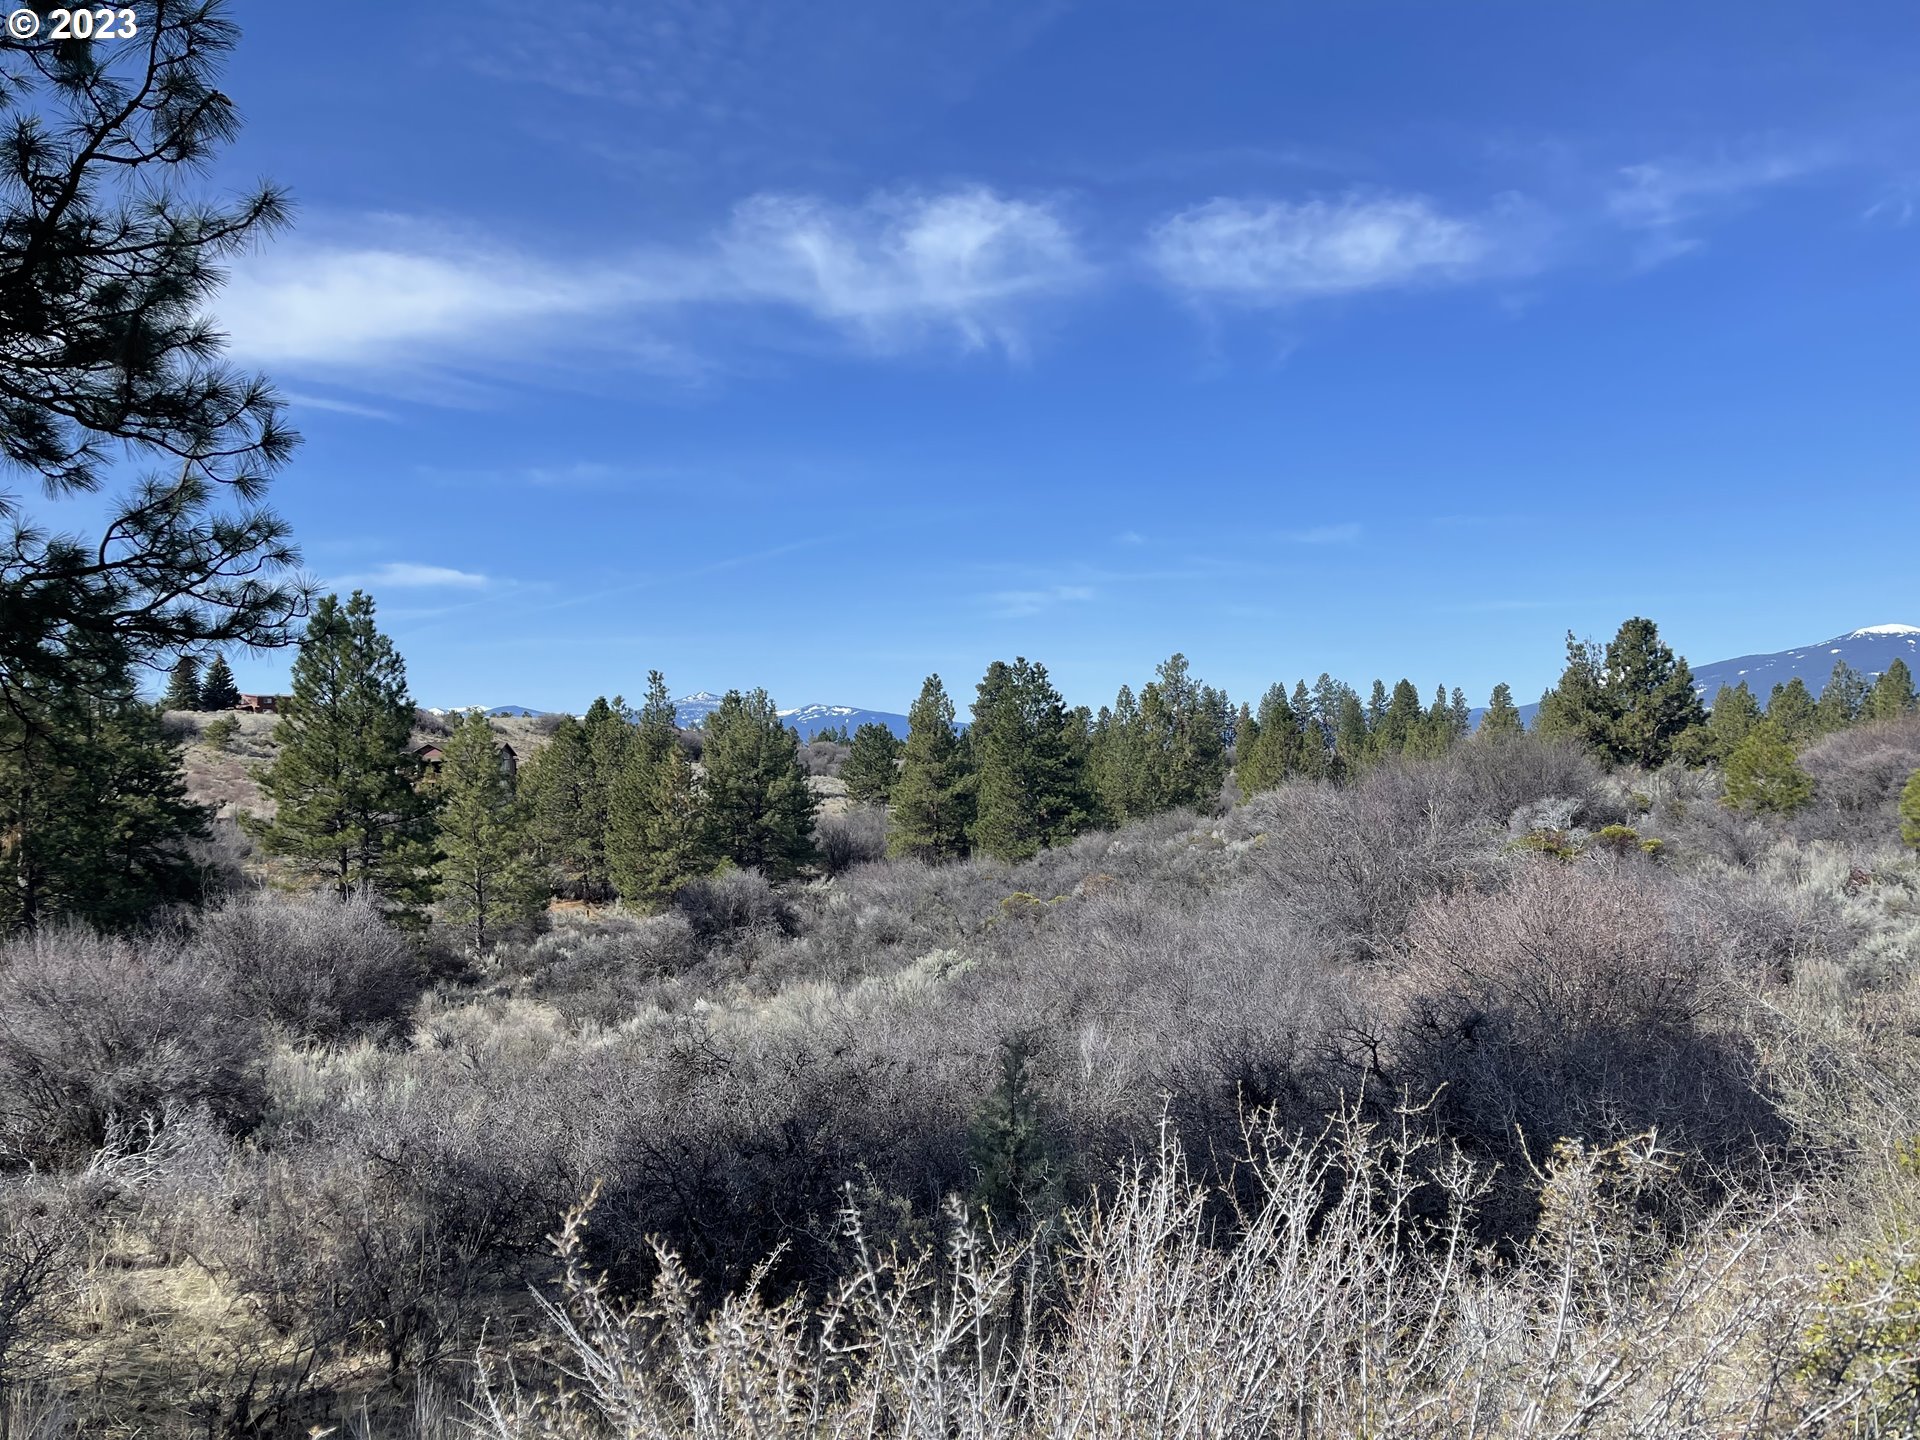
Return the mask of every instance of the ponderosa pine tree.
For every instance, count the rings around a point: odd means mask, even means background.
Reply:
[[[1463,689],[1456,686],[1451,691],[1448,704],[1449,725],[1452,739],[1456,740],[1466,737],[1473,728],[1471,710]]]
[[[1314,702],[1303,679],[1297,682],[1290,698],[1290,706],[1300,726],[1302,738],[1301,754],[1301,775],[1311,779],[1328,779],[1333,773],[1332,732],[1323,725],[1314,711]]]
[[[224,655],[216,654],[209,665],[200,685],[200,707],[203,711],[216,712],[232,710],[240,704],[240,696],[235,679]]]
[[[187,653],[177,660],[169,673],[169,682],[160,703],[163,711],[198,711],[202,708],[200,662],[196,656]]]
[[[1088,778],[1103,813],[1116,825],[1150,811],[1152,779],[1149,773],[1146,733],[1138,703],[1129,685],[1122,685],[1111,709],[1103,708],[1092,729]]]
[[[1813,780],[1798,766],[1794,746],[1771,716],[1760,723],[1736,745],[1726,761],[1723,803],[1732,808],[1758,813],[1787,815],[1804,806],[1813,796]]]
[[[928,676],[909,713],[909,735],[902,752],[900,773],[891,798],[888,817],[888,855],[897,858],[913,858],[932,863],[962,858],[968,853],[967,835],[973,813],[972,786],[954,726],[955,711],[938,674]]]
[[[1705,725],[1699,730],[1686,758],[1692,763],[1724,765],[1735,749],[1761,722],[1762,716],[1758,703],[1743,679],[1736,687],[1723,685],[1717,690]]]
[[[1911,672],[1903,660],[1896,657],[1876,679],[1863,706],[1862,718],[1869,721],[1889,720],[1911,712],[1916,708],[1915,684]]]
[[[1367,727],[1370,733],[1378,730],[1384,721],[1389,701],[1388,692],[1383,680],[1377,678],[1373,681],[1366,710]]]
[[[1139,703],[1139,788],[1136,800],[1124,815],[1160,813],[1173,808],[1210,806],[1217,798],[1226,774],[1226,701],[1221,692],[1194,682],[1185,656],[1177,653],[1158,666],[1156,679],[1144,686]]]
[[[126,671],[85,676],[82,684],[43,680],[17,687],[0,713],[0,882],[0,934],[29,929],[63,918],[117,931],[138,925],[160,907],[199,898],[204,876],[188,845],[205,834],[209,812],[188,800],[180,768],[180,745],[168,735],[157,708],[141,702]]]
[[[1603,692],[1609,717],[1605,755],[1613,763],[1658,768],[1673,757],[1675,744],[1689,730],[1704,724],[1706,718],[1688,664],[1660,639],[1656,625],[1641,616],[1626,620],[1606,650]]]
[[[851,798],[858,804],[884,807],[889,801],[898,777],[902,743],[886,724],[868,722],[858,727],[853,735],[847,756],[841,767],[840,776]]]
[[[818,807],[798,751],[797,734],[782,722],[765,690],[756,690],[748,694],[730,690],[706,720],[703,756],[710,832],[717,855],[743,867],[756,867],[772,881],[787,879],[814,857],[813,829]]]
[[[1774,723],[1786,740],[1796,745],[1814,736],[1819,728],[1816,702],[1802,680],[1796,676],[1784,684],[1776,684],[1771,691],[1765,717]]]
[[[1425,717],[1418,691],[1409,679],[1401,678],[1392,689],[1381,726],[1372,737],[1371,749],[1376,756],[1402,754],[1414,745]]]
[[[529,846],[526,821],[488,718],[476,709],[459,716],[443,749],[442,769],[432,783],[438,802],[438,901],[443,920],[465,936],[474,954],[483,956],[504,929],[532,920],[543,910],[548,890]]]
[[[1477,733],[1489,737],[1499,737],[1520,734],[1523,730],[1522,719],[1513,699],[1510,687],[1503,682],[1494,686],[1488,707],[1482,716]]]
[[[331,594],[316,605],[292,673],[292,693],[283,701],[275,734],[280,754],[261,776],[261,790],[278,805],[274,819],[248,823],[268,853],[343,897],[363,892],[380,900],[404,922],[417,921],[417,909],[431,896],[434,829],[430,802],[416,787],[422,768],[409,743],[416,710],[407,690],[404,664],[389,638],[376,629],[373,600],[356,590],[344,606]]]
[[[562,716],[547,742],[520,771],[519,794],[527,813],[530,848],[556,893],[575,900],[605,899],[605,881],[594,881],[596,864],[604,871],[604,833],[591,828],[595,822],[589,793],[594,780],[592,758],[583,725],[572,716]]]
[[[1908,846],[1920,850],[1920,770],[1916,770],[1907,782],[1902,792],[1899,807],[1902,842]]]
[[[1334,722],[1334,748],[1341,772],[1349,775],[1365,767],[1371,753],[1371,733],[1367,726],[1364,707],[1356,691],[1342,683],[1337,694]]]
[[[1848,727],[1860,717],[1870,688],[1867,682],[1842,659],[1836,660],[1827,683],[1816,702],[1816,723],[1820,733],[1831,733]]]
[[[1262,698],[1250,742],[1239,748],[1236,769],[1236,779],[1242,795],[1251,795],[1276,788],[1292,775],[1304,769],[1302,750],[1304,742],[1298,717],[1294,714],[1283,686],[1277,684],[1270,687]]]
[[[305,601],[286,524],[263,506],[270,479],[298,443],[268,382],[222,362],[223,339],[209,317],[227,259],[255,248],[289,218],[283,191],[268,185],[220,205],[194,188],[238,129],[237,115],[218,78],[238,36],[226,6],[215,0],[138,6],[138,43],[8,41],[0,50],[0,464],[32,477],[51,502],[100,493],[123,474],[138,477],[123,494],[64,510],[61,524],[38,523],[12,495],[0,544],[0,693],[17,723],[34,717],[47,688],[102,684],[97,700],[118,707],[122,680],[143,663],[224,643],[281,645]],[[77,535],[69,526],[81,513],[95,517],[96,535]]]
[[[1045,667],[1018,656],[1012,665],[994,661],[978,686],[970,737],[977,772],[976,811],[969,838],[976,850],[1003,860],[1020,860],[1073,837],[1094,822],[1095,806],[1084,771],[1084,738],[1074,735],[1075,718],[1049,680]]]
[[[1605,650],[1568,635],[1568,662],[1558,685],[1543,696],[1535,727],[1542,736],[1572,739],[1609,764],[1636,764],[1655,769],[1673,758],[1684,734],[1706,720],[1686,662],[1660,640],[1656,625],[1640,616],[1625,621]]]
[[[662,674],[650,672],[648,695],[610,790],[610,818],[605,850],[613,886],[625,904],[648,913],[663,907],[685,884],[712,871],[716,862],[711,819],[706,806],[706,792],[679,737],[675,708]]]

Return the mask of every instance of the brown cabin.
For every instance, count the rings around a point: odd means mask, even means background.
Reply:
[[[435,741],[416,747],[413,753],[421,763],[425,775],[438,775],[444,763],[444,747]],[[498,747],[501,768],[511,781],[517,779],[517,754],[510,744],[502,742]]]
[[[278,696],[272,695],[250,694],[242,693],[234,709],[249,713],[276,713]]]

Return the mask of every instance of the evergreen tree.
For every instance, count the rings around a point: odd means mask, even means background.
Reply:
[[[189,654],[180,657],[170,671],[169,683],[161,702],[162,711],[199,711],[202,707],[199,658]]]
[[[1084,775],[1084,739],[1075,733],[1075,718],[1050,682],[1044,667],[1018,657],[1012,666],[995,660],[980,683],[973,709],[972,742],[977,770],[976,813],[969,837],[976,849],[1000,859],[1019,860],[1074,836],[1093,822],[1094,802]]]
[[[1050,1213],[1058,1199],[1058,1173],[1032,1073],[1034,1046],[1022,1036],[1001,1041],[997,1078],[970,1126],[968,1152],[975,1174],[973,1204],[1001,1227],[1016,1225],[1028,1217]]]
[[[1463,689],[1454,686],[1449,699],[1448,716],[1451,738],[1456,740],[1466,737],[1473,729],[1471,710]]]
[[[849,795],[856,803],[883,807],[888,803],[898,776],[902,743],[889,727],[879,723],[870,722],[860,725],[853,736],[848,755],[841,767],[840,777],[847,787]]]
[[[1736,748],[1761,722],[1761,712],[1757,701],[1744,681],[1733,687],[1722,685],[1716,693],[1698,748],[1697,759],[1703,763],[1724,764]]]
[[[1454,738],[1452,713],[1445,685],[1436,688],[1434,700],[1415,727],[1408,747],[1409,753],[1426,757],[1433,757],[1444,753],[1450,746]]]
[[[1816,725],[1821,733],[1831,733],[1848,727],[1861,716],[1870,688],[1863,678],[1842,659],[1836,661],[1829,678],[1816,703]]]
[[[373,600],[357,590],[344,606],[334,594],[317,603],[293,671],[291,695],[283,702],[275,735],[280,755],[261,775],[261,791],[279,807],[273,820],[249,825],[269,853],[344,897],[361,891],[382,899],[406,921],[430,893],[433,825],[429,802],[416,787],[421,768],[410,744],[415,708],[407,692],[404,664],[389,639],[375,628]]]
[[[1765,715],[1789,742],[1797,744],[1815,735],[1819,728],[1816,703],[1803,681],[1797,675],[1784,685],[1776,684],[1770,695]]]
[[[1612,709],[1603,690],[1603,656],[1599,646],[1579,641],[1571,631],[1567,636],[1567,663],[1557,685],[1542,695],[1533,729],[1544,738],[1567,739],[1596,754],[1610,754]]]
[[[435,780],[440,858],[436,867],[441,914],[449,924],[465,933],[475,954],[484,955],[503,929],[533,919],[543,908],[547,892],[527,840],[525,817],[487,717],[476,709],[459,717],[443,749],[442,769]]]
[[[1673,757],[1683,735],[1706,720],[1686,662],[1661,641],[1654,623],[1636,616],[1624,622],[1604,652],[1568,634],[1568,663],[1558,686],[1543,697],[1535,728],[1542,736],[1571,738],[1610,764],[1634,764],[1656,769]]]
[[[1388,755],[1404,753],[1414,742],[1425,717],[1418,692],[1410,681],[1403,677],[1393,688],[1380,729],[1375,734],[1373,748],[1377,754]]]
[[[1366,711],[1367,726],[1370,732],[1378,731],[1385,719],[1389,702],[1387,689],[1382,679],[1377,678],[1373,681]]]
[[[1130,687],[1122,684],[1112,709],[1103,709],[1095,725],[1090,747],[1089,780],[1104,813],[1116,824],[1123,824],[1128,818],[1147,813],[1152,803],[1146,734],[1138,704]]]
[[[1606,651],[1604,690],[1610,717],[1606,750],[1611,762],[1657,768],[1672,758],[1676,741],[1690,729],[1704,724],[1705,717],[1688,664],[1659,638],[1657,628],[1651,620],[1635,616],[1624,623]]]
[[[1333,774],[1333,768],[1330,736],[1314,715],[1313,701],[1302,679],[1297,682],[1290,700],[1291,709],[1300,727],[1300,774],[1309,779],[1327,779]]]
[[[157,708],[140,702],[127,671],[98,671],[71,685],[72,675],[15,689],[7,707],[0,707],[0,933],[28,930],[57,919],[72,919],[107,929],[131,929],[162,906],[199,898],[203,877],[188,844],[205,834],[209,812],[187,800],[178,743],[169,737]]]
[[[716,854],[740,866],[759,868],[771,881],[789,878],[814,856],[813,828],[818,806],[799,755],[797,735],[782,722],[764,689],[746,695],[731,690],[707,718],[703,756],[710,830]]]
[[[583,724],[571,716],[562,716],[548,741],[521,770],[519,792],[527,813],[530,849],[547,873],[557,892],[575,899],[604,899],[604,880],[595,880],[596,867],[604,873],[604,836],[592,807],[593,763]]]
[[[1247,796],[1276,788],[1287,778],[1303,768],[1302,737],[1298,718],[1289,705],[1284,687],[1276,683],[1263,697],[1250,742],[1240,748],[1236,777],[1240,791]]]
[[[1491,738],[1519,734],[1523,729],[1520,713],[1513,700],[1510,686],[1499,682],[1493,689],[1488,707],[1482,716],[1478,733]]]
[[[1163,812],[1172,808],[1210,806],[1218,796],[1226,772],[1226,699],[1216,691],[1200,686],[1192,679],[1185,656],[1177,653],[1157,668],[1157,678],[1145,686],[1139,702],[1139,779],[1137,800],[1115,818]]]
[[[1899,808],[1902,843],[1920,850],[1920,770],[1916,770],[1907,782],[1902,792]]]
[[[1356,692],[1343,685],[1339,695],[1334,727],[1335,754],[1344,773],[1354,771],[1364,767],[1370,752],[1371,733],[1366,722],[1365,710]]]
[[[1916,707],[1915,684],[1908,667],[1902,659],[1896,657],[1886,670],[1878,676],[1863,706],[1862,718],[1869,721],[1889,720],[1913,711]]]
[[[650,672],[648,695],[609,791],[610,818],[605,853],[613,886],[625,904],[644,910],[659,909],[687,882],[711,871],[716,861],[705,790],[679,737],[675,708],[662,674]]]
[[[240,695],[232,672],[224,655],[216,654],[208,667],[200,686],[200,709],[207,712],[218,712],[232,710],[240,704]]]
[[[1790,814],[1810,801],[1814,787],[1811,778],[1798,766],[1793,746],[1778,724],[1770,717],[1755,727],[1733,750],[1726,762],[1723,802],[1730,807],[1759,813]]]
[[[938,675],[929,675],[909,714],[909,735],[902,752],[901,766],[889,806],[888,855],[934,862],[962,858],[968,851],[967,833],[972,820],[972,796],[967,769],[954,728],[955,711]]]
[[[58,525],[29,514],[20,496],[5,497],[6,533],[0,536],[0,700],[16,723],[38,714],[48,689],[92,684],[101,703],[122,704],[121,679],[159,658],[227,643],[280,645],[304,600],[286,524],[262,505],[271,478],[298,443],[268,382],[223,362],[223,339],[209,323],[227,259],[253,250],[288,219],[284,193],[269,185],[222,204],[198,189],[239,124],[219,77],[238,35],[224,3],[139,5],[137,42],[7,43],[0,106],[0,453],[55,503],[97,497],[63,508]],[[100,494],[121,474],[141,477],[111,499]],[[98,532],[76,535],[69,523],[84,514]]]

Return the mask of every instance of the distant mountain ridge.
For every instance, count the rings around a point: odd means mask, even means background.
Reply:
[[[909,729],[906,715],[842,705],[814,703],[777,712],[784,721],[798,733],[803,743],[824,730],[843,728],[850,734],[861,725],[870,723],[883,724],[904,740]],[[722,697],[709,691],[699,691],[675,700],[676,722],[683,728],[696,728],[721,704]]]

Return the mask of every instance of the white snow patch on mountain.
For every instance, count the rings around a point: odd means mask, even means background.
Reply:
[[[1920,637],[1920,627],[1901,624],[1886,624],[1860,628],[1848,634],[1847,639],[1878,636],[1897,636]]]

